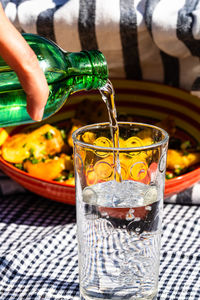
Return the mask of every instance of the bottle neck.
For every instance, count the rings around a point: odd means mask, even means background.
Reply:
[[[67,74],[68,72],[69,77],[78,77],[88,79],[81,82],[85,84],[84,90],[85,89],[96,89],[101,87],[105,85],[107,81],[108,77],[108,70],[106,61],[104,56],[100,51],[96,50],[89,50],[91,51],[71,52],[66,52],[64,55],[67,62],[68,68]]]

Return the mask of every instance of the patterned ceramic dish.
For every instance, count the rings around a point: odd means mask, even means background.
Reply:
[[[136,116],[136,121],[152,123],[165,119],[167,116],[171,116],[175,121],[178,135],[184,139],[189,140],[195,145],[200,144],[200,103],[199,99],[182,90],[177,89],[158,84],[153,83],[122,80],[113,80],[116,96],[116,101],[117,111],[121,114],[131,114]],[[1,158],[0,159],[0,167],[7,175],[27,189],[37,194],[56,201],[74,205],[75,203],[75,187],[71,185],[66,184],[34,177],[25,172],[18,169]],[[182,191],[190,187],[200,180],[200,167],[195,168],[197,169],[172,179],[166,180],[165,191],[165,198],[169,197]],[[78,104],[84,99],[87,98],[94,101],[101,98],[98,92],[91,92],[93,93],[76,94],[70,97],[69,102],[57,113],[45,122],[52,123],[65,120],[73,117]],[[24,126],[6,128],[10,135],[20,131]],[[0,128],[0,144],[5,140],[5,131]],[[36,125],[28,125],[30,128]]]

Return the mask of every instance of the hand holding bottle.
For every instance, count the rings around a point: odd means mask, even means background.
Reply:
[[[29,114],[32,119],[37,121],[41,120],[43,115],[44,107],[48,98],[49,90],[48,85],[43,72],[40,67],[36,56],[34,52],[22,36],[7,18],[0,3],[0,55],[6,62],[16,73],[23,88],[26,93],[27,99],[27,110]]]
[[[76,92],[93,89],[98,89],[106,84],[108,77],[108,73],[107,64],[104,56],[100,51],[96,50],[73,52],[68,52],[63,50],[53,42],[36,34],[26,33],[22,35],[16,30],[6,17],[0,7],[0,112],[0,127],[19,125],[31,123],[35,120],[44,120],[57,112],[63,105],[70,95]]]

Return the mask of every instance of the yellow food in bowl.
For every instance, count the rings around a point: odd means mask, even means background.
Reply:
[[[75,118],[70,120],[70,126],[65,126],[63,121],[60,127],[58,122],[56,126],[48,124],[43,125],[30,132],[20,132],[11,136],[7,132],[3,130],[0,138],[3,137],[3,144],[1,148],[1,155],[4,160],[12,164],[16,167],[36,177],[47,180],[53,180],[74,186],[73,149],[72,134],[75,130],[88,123],[94,123],[94,106],[89,110],[90,104],[83,101],[82,107],[80,104]],[[191,149],[190,144],[182,140],[176,150],[169,147],[167,162],[167,167],[166,178],[170,179],[191,170],[192,167],[200,163],[200,153],[198,149]],[[139,132],[137,137],[132,137],[126,140],[120,139],[120,147],[136,147],[149,145],[154,141],[148,136],[148,132]],[[99,177],[112,178],[112,173],[107,160],[107,154],[102,152],[99,156],[102,162],[96,165],[96,172]],[[112,142],[108,138],[102,137],[97,138],[92,134],[86,132],[83,137],[84,142],[91,144],[95,144],[98,146],[112,146]],[[164,129],[173,137],[176,130],[174,119],[167,118],[156,125]],[[130,164],[130,160],[134,160],[134,153],[128,157],[121,155],[120,160],[122,164],[123,178],[126,178],[128,170]],[[98,110],[98,115],[95,116],[97,122],[106,121],[107,116],[105,110],[101,108],[103,110]],[[94,175],[89,169],[88,174],[88,178],[94,180]],[[136,171],[131,168],[131,174],[134,180]],[[127,121],[135,121],[133,117],[127,115]],[[145,153],[143,159],[144,163],[149,153]],[[87,106],[87,111],[84,110]]]

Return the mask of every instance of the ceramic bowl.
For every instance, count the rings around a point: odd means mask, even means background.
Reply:
[[[127,114],[131,114],[136,117],[136,121],[148,123],[154,123],[164,119],[170,115],[175,121],[178,136],[186,140],[191,140],[193,144],[200,144],[200,138],[199,132],[200,128],[200,102],[198,98],[189,94],[188,92],[178,89],[154,83],[123,80],[112,80],[115,90],[117,111],[119,115]],[[27,189],[41,196],[57,201],[75,205],[75,187],[72,185],[68,185],[61,183],[37,178],[32,176],[27,173],[16,168],[1,158],[0,159],[0,167],[7,175]],[[97,107],[101,102],[99,91],[93,91],[89,93],[79,93],[72,95],[62,109],[49,119],[43,122],[54,124],[52,123],[65,120],[74,116],[77,107],[82,100],[86,98],[96,102]],[[165,189],[165,198],[169,197],[191,187],[195,183],[200,180],[200,167],[195,168],[197,169],[172,179],[166,180]],[[24,126],[6,128],[6,132],[11,135],[24,129]],[[4,129],[0,129],[0,144],[4,142],[6,135]],[[26,125],[26,127],[34,128],[37,124]]]

